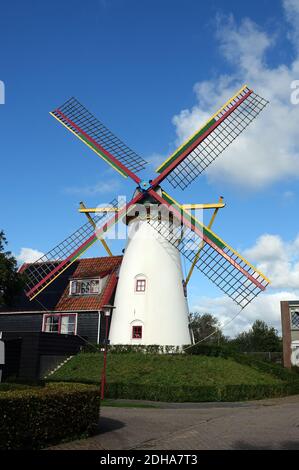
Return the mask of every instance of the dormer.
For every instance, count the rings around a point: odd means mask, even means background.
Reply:
[[[98,295],[102,292],[103,284],[103,279],[99,278],[89,278],[87,279],[71,279],[70,282],[70,286],[69,295],[73,296]]]

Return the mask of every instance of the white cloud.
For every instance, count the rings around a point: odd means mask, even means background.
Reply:
[[[298,49],[299,45],[299,0],[283,0],[283,4],[288,21],[289,21],[293,28],[292,29],[289,33],[289,37],[293,42],[295,47]]]
[[[31,263],[36,261],[45,254],[35,249],[28,248],[22,247],[19,254],[15,256],[17,260],[20,264],[27,263]]]
[[[271,102],[262,113],[207,171],[207,177],[210,182],[223,181],[250,189],[258,189],[280,180],[299,177],[299,144],[298,139],[299,117],[299,106],[290,103],[291,82],[299,78],[299,48],[294,55],[295,57],[291,64],[281,64],[277,66],[267,65],[267,53],[275,43],[275,39],[249,19],[245,19],[239,24],[230,16],[225,18],[219,18],[217,36],[221,53],[234,71],[231,75],[225,75],[195,84],[196,105],[191,109],[183,110],[173,118],[179,144],[193,133],[198,128],[199,123],[203,122],[245,83]],[[299,0],[284,0],[284,6],[287,18],[291,23],[292,38],[299,36]]]
[[[296,239],[290,242],[284,242],[279,235],[264,234],[259,238],[254,246],[244,251],[244,255],[255,262],[258,268],[270,278],[272,287],[275,288],[299,289],[299,234]]]
[[[224,329],[224,333],[229,336],[233,336],[242,331],[249,329],[252,324],[256,319],[260,319],[273,326],[280,331],[281,330],[280,309],[280,301],[285,300],[295,300],[299,299],[299,234],[293,241],[285,241],[278,235],[268,234],[264,234],[256,241],[255,245],[249,248],[243,252],[244,256],[254,261],[259,269],[270,278],[271,283],[267,288],[266,292],[261,294],[256,298],[234,319],[232,318],[239,312],[240,308],[228,297],[222,296],[214,298],[204,297],[199,298],[193,305],[191,310],[203,313],[205,312],[214,314],[219,320],[222,326],[228,324]]]
[[[257,319],[263,320],[268,324],[275,327],[281,333],[280,306],[280,302],[284,300],[298,300],[299,296],[299,291],[289,291],[285,290],[273,293],[261,294],[251,303],[246,308],[240,312],[240,308],[229,298],[225,296],[215,298],[201,297],[194,303],[190,311],[197,311],[201,313],[211,313],[217,317],[223,329],[223,333],[227,336],[233,337],[242,331],[248,330]],[[238,315],[234,318],[237,313]]]
[[[66,194],[86,196],[93,196],[116,192],[120,189],[121,185],[120,181],[117,179],[112,178],[108,179],[102,180],[92,185],[84,186],[81,187],[75,186],[65,188],[64,191]]]

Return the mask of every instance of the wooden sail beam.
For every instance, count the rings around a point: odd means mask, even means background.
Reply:
[[[198,252],[197,252],[193,262],[191,266],[185,282],[186,286],[190,280],[192,274],[195,266],[200,256],[200,253],[204,245],[204,241],[203,240],[200,244]],[[224,197],[220,196],[218,205],[215,209],[208,225],[209,230],[212,226],[214,222],[218,212],[220,208],[224,207],[225,205],[223,202],[223,198]]]
[[[92,226],[96,229],[96,224],[90,215],[90,210],[86,208],[83,202],[81,200],[80,205],[79,213],[80,212],[84,212],[88,220]],[[113,255],[108,245],[104,239],[103,238],[99,238],[99,239],[109,256],[113,256]]]

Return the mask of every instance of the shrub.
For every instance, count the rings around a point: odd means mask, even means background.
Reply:
[[[295,393],[299,390],[299,382],[297,385],[296,389],[292,390],[288,383],[283,382],[280,384],[248,384],[232,385],[228,385],[222,390],[221,397],[221,401],[227,402],[238,401],[257,400],[267,398],[274,398],[286,396]]]
[[[192,401],[196,402],[209,401],[218,401],[219,397],[217,387],[213,386],[178,386],[154,384],[116,383],[110,383],[107,385],[106,394],[107,398],[112,398],[133,399],[170,402],[188,402]]]
[[[280,365],[271,363],[253,358],[253,357],[242,354],[234,354],[233,359],[241,364],[247,365],[263,372],[269,373],[279,379],[290,383],[298,381],[298,375],[292,370],[287,369]]]
[[[243,384],[216,386],[169,386],[157,384],[147,385],[149,384],[117,383],[112,383],[108,384],[105,397],[113,399],[133,399],[170,402],[224,402],[252,400],[280,397],[299,393],[299,381],[292,383],[281,382],[280,384]]]
[[[162,345],[142,345],[120,344],[114,345],[109,345],[107,349],[108,349],[109,353],[123,354],[124,353],[135,353],[158,354],[164,353],[167,354],[177,354],[182,353],[182,348],[178,346],[170,345],[160,346]],[[94,344],[89,344],[84,345],[82,352],[87,353],[93,353],[100,350],[105,347],[104,345]]]
[[[99,405],[100,401],[98,387],[79,384],[50,384],[45,387],[11,390],[0,392],[0,449],[38,449],[50,444],[54,444],[64,440],[92,434],[97,428],[99,416]]]
[[[250,356],[256,359],[261,360],[268,362],[274,362],[272,363],[282,364],[283,362],[283,356],[282,352],[243,352],[243,354]]]
[[[185,353],[192,355],[201,355],[217,357],[231,357],[235,354],[233,348],[227,345],[222,345],[220,346],[215,344],[203,343],[199,343],[191,346],[185,346]]]

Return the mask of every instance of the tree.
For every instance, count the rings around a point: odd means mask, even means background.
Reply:
[[[189,324],[194,336],[195,343],[202,340],[206,338],[206,342],[211,343],[218,343],[218,344],[226,342],[226,339],[221,330],[217,318],[212,315],[207,313],[203,314],[199,314],[198,312],[194,312],[189,314]]]
[[[13,255],[9,251],[5,251],[5,246],[7,245],[7,241],[3,230],[0,231],[0,306],[10,306],[15,295],[19,293],[22,289],[24,285],[24,280],[22,275],[17,272],[17,262]]]
[[[249,331],[240,333],[232,342],[236,346],[239,351],[246,352],[274,352],[281,351],[282,348],[281,339],[278,335],[277,330],[273,327],[269,327],[264,321],[260,320],[256,320]]]

